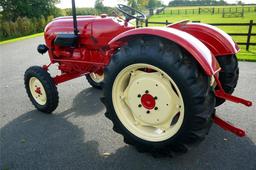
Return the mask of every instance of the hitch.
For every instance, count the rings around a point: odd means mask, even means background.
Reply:
[[[232,95],[225,92],[217,76],[215,74],[215,79],[219,88],[218,90],[215,90],[215,96],[235,103],[240,103],[248,107],[252,106],[252,102]],[[225,130],[229,131],[236,135],[240,137],[244,137],[246,133],[245,132],[245,131],[239,128],[238,128],[224,120],[215,115],[213,118],[213,122],[217,124],[219,126]]]
[[[225,130],[229,131],[236,135],[240,137],[244,137],[246,133],[245,132],[245,131],[241,129],[236,127],[222,119],[215,115],[213,118],[213,122],[217,124],[219,126]]]
[[[244,105],[249,107],[252,106],[252,102],[238,97],[230,95],[230,94],[224,92],[224,90],[215,90],[215,96],[216,96],[218,97],[232,102],[244,104]]]

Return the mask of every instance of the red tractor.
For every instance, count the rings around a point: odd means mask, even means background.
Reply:
[[[240,49],[229,35],[217,28],[206,24],[183,21],[172,24],[165,27],[155,27],[139,28],[131,24],[131,19],[136,19],[136,24],[147,19],[143,13],[128,6],[118,4],[117,9],[123,14],[124,18],[118,16],[112,17],[103,14],[99,16],[76,16],[75,2],[72,0],[73,16],[56,18],[46,26],[44,37],[47,44],[38,46],[38,52],[42,54],[48,52],[50,59],[50,63],[41,67],[37,66],[30,67],[25,73],[25,86],[28,96],[36,108],[41,112],[52,113],[57,107],[59,98],[56,86],[61,83],[85,75],[92,87],[103,89],[102,101],[106,107],[106,115],[113,123],[113,130],[124,136],[124,142],[135,146],[139,151],[152,153],[169,154],[175,152],[186,152],[188,145],[201,141],[206,135],[214,122],[223,128],[232,132],[239,136],[244,136],[245,132],[219,118],[215,115],[215,107],[221,104],[226,100],[250,106],[251,102],[231,95],[237,84],[239,71],[236,55]],[[57,62],[61,74],[52,78],[48,72],[48,67]]]

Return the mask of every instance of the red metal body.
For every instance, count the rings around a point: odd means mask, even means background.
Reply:
[[[204,24],[195,24],[184,21],[170,25],[165,28],[136,28],[125,21],[121,20],[117,17],[107,17],[105,14],[99,17],[95,16],[78,16],[77,21],[79,36],[77,44],[75,47],[67,47],[55,45],[54,42],[58,34],[73,33],[73,21],[72,17],[61,17],[56,19],[48,24],[45,29],[45,39],[51,63],[42,67],[47,70],[50,65],[57,62],[62,74],[53,78],[55,85],[92,72],[102,73],[104,68],[110,61],[111,57],[115,51],[129,40],[135,39],[140,35],[152,35],[164,38],[174,42],[184,48],[187,52],[191,54],[200,65],[208,76],[215,79],[219,88],[215,93],[216,96],[233,102],[242,103],[247,106],[251,106],[251,102],[230,95],[225,93],[218,78],[217,72],[221,69],[216,59],[217,56],[222,56],[230,54],[234,54],[238,52],[239,48],[227,34],[211,26]],[[215,116],[213,121],[222,127],[222,128],[227,129],[239,136],[244,136],[244,133],[239,129],[229,124]],[[147,105],[147,101],[153,101],[151,97],[145,96],[143,102],[142,102],[150,108],[154,106],[154,102],[151,102]]]
[[[228,55],[235,54],[240,50],[238,46],[237,45],[228,34],[216,27],[207,24],[199,23],[188,23],[188,19],[180,22],[168,25],[167,27],[172,28],[178,29],[188,33],[192,35],[204,43],[204,44],[211,52],[215,57]]]
[[[125,26],[125,22],[113,17],[102,17],[104,18],[93,16],[81,16],[76,20],[78,21],[79,39],[78,45],[76,48],[66,47],[62,47],[54,45],[54,41],[57,35],[63,33],[73,33],[73,21],[71,17],[64,17],[58,18],[53,21],[46,26],[45,31],[45,36],[46,44],[49,49],[48,51],[50,57],[51,63],[59,63],[59,68],[63,73],[74,74],[84,74],[90,72],[96,72],[103,69],[105,65],[107,65],[111,57],[108,55],[109,49],[107,45],[110,40],[121,33],[131,29],[134,29],[135,27],[131,25]]]

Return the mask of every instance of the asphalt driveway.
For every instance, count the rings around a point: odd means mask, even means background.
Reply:
[[[43,38],[39,37],[8,44],[0,45],[0,151],[0,169],[102,169],[130,169],[134,170],[165,169],[233,169],[256,170],[256,74],[256,63],[248,62],[240,62],[240,76],[239,83],[236,89],[235,94],[254,101],[254,106],[248,108],[241,105],[227,102],[222,106],[217,109],[217,114],[247,131],[247,136],[243,138],[239,138],[228,132],[221,129],[214,125],[206,139],[198,146],[192,149],[186,154],[171,158],[154,158],[147,154],[138,153],[133,147],[124,144],[122,137],[112,131],[112,123],[104,117],[105,108],[100,101],[101,91],[91,88],[83,77],[65,83],[58,86],[60,97],[59,108],[51,115],[44,114],[35,110],[26,95],[23,83],[23,75],[25,70],[32,65],[42,65],[49,62],[47,55],[41,55],[36,52],[36,48],[39,43],[43,43]]]

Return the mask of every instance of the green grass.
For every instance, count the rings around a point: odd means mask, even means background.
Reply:
[[[18,41],[27,39],[36,37],[41,36],[44,34],[42,33],[38,33],[36,34],[30,35],[22,37],[10,39],[8,40],[0,41],[0,45],[4,44],[11,43]]]
[[[203,23],[249,23],[250,20],[253,20],[255,24],[256,22],[256,12],[245,13],[245,16],[242,18],[222,18],[222,14],[213,14],[215,15],[207,14],[200,14],[202,15],[196,14],[179,14],[181,15],[175,14],[171,14],[167,12],[164,13],[166,14],[161,14],[152,16],[149,20],[149,22],[164,22],[168,19],[168,22],[175,22],[186,19],[190,19],[192,21],[200,21]],[[240,45],[241,50],[238,55],[239,60],[243,60],[256,61],[256,46],[251,46],[249,47],[249,51],[246,51],[246,46],[242,45]],[[221,29],[228,33],[248,33],[248,26],[217,26]],[[247,38],[246,36],[233,36],[234,41],[239,42],[246,42]],[[256,36],[252,36],[251,38],[251,42],[256,42]],[[253,26],[252,33],[256,33],[256,26]],[[153,24],[149,24],[149,26],[159,26],[161,25]]]

